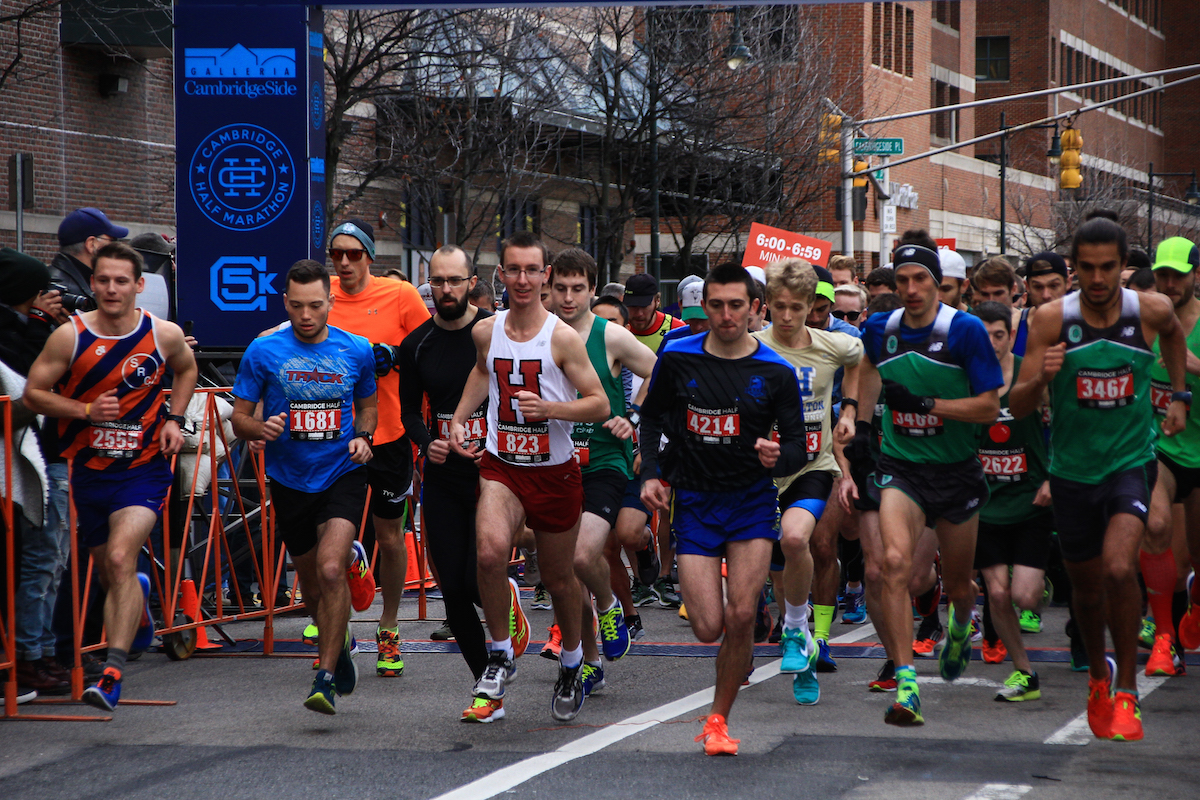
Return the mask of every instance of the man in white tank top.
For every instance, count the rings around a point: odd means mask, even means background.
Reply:
[[[534,235],[520,231],[501,246],[501,271],[511,309],[477,323],[472,331],[478,357],[450,426],[451,446],[460,454],[480,460],[480,488],[476,524],[479,589],[491,640],[488,665],[473,689],[473,704],[463,715],[464,721],[492,721],[503,717],[504,686],[516,676],[515,660],[528,644],[528,623],[515,600],[515,586],[506,577],[515,533],[526,519],[535,533],[543,582],[551,594],[563,641],[559,677],[550,703],[553,717],[563,722],[574,718],[583,704],[580,589],[572,566],[583,503],[582,482],[570,434],[572,422],[604,422],[610,413],[607,397],[578,334],[544,309],[539,299],[548,263],[546,248]],[[466,444],[465,422],[486,397],[489,401],[486,451]]]

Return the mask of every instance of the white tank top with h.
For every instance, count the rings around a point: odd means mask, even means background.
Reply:
[[[574,458],[574,446],[571,438],[572,422],[558,420],[526,421],[520,411],[516,396],[519,391],[530,391],[551,402],[570,402],[578,397],[577,391],[553,359],[550,340],[558,319],[551,313],[537,334],[526,342],[513,341],[505,332],[505,321],[510,311],[501,311],[495,314],[487,363],[489,374],[489,389],[487,451],[504,462],[518,466],[552,466],[564,463]]]

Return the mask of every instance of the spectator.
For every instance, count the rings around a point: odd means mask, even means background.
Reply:
[[[871,271],[866,277],[866,288],[869,296],[872,300],[879,295],[896,292],[896,282],[894,272],[890,267],[882,267]]]
[[[842,286],[859,284],[857,263],[853,256],[845,255],[836,255],[829,258],[828,269],[832,276],[835,289]]]
[[[176,246],[159,233],[143,233],[132,239],[129,244],[142,255],[145,266],[143,291],[139,295],[137,306],[149,311],[160,318],[173,321],[177,319],[173,288],[174,284],[174,254]],[[194,347],[194,341],[188,344]]]
[[[51,283],[66,287],[65,295],[87,298],[90,303],[89,307],[94,306],[94,296],[91,286],[92,269],[96,252],[106,244],[127,237],[129,232],[127,228],[115,225],[98,209],[89,207],[75,210],[66,216],[59,225],[58,234],[60,251],[50,263]],[[76,308],[67,296],[65,305],[55,314],[55,322],[62,324]]]

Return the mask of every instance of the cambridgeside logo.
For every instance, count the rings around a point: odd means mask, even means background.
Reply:
[[[239,96],[255,99],[262,97],[294,96],[298,91],[296,53],[295,48],[250,48],[240,44],[227,48],[184,48],[184,93],[189,95],[208,96]]]

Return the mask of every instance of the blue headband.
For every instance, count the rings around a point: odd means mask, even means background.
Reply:
[[[348,235],[358,240],[365,248],[371,259],[375,260],[375,244],[371,237],[363,230],[355,224],[346,222],[339,225],[331,231],[330,238],[331,243],[336,236],[341,235]]]

